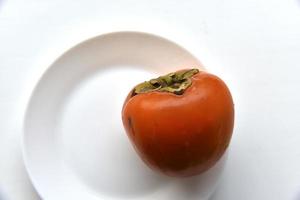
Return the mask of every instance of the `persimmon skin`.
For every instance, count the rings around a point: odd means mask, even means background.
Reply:
[[[122,120],[127,134],[136,151],[144,162],[151,168],[170,176],[176,176],[180,177],[196,175],[202,173],[210,168],[221,158],[229,144],[231,139],[234,123],[234,106],[231,94],[225,83],[221,79],[214,75],[201,71],[191,77],[192,83],[180,96],[169,92],[152,91],[147,93],[139,94],[132,96],[132,90],[129,94],[124,103],[122,111]]]

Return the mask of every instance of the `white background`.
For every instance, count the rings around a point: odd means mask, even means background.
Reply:
[[[68,48],[85,39],[106,32],[121,30],[139,30],[155,33],[164,36],[184,46],[200,59],[209,71],[220,76],[225,80],[232,91],[235,102],[236,116],[235,128],[227,166],[219,188],[211,200],[300,200],[300,0],[193,0],[189,1],[171,0],[151,0],[104,1],[99,0],[81,1],[68,0],[36,1],[30,0],[24,1],[0,0],[0,195],[0,199],[25,200],[38,200],[39,198],[31,185],[24,167],[22,159],[21,143],[23,114],[31,91],[41,74],[53,60]]]

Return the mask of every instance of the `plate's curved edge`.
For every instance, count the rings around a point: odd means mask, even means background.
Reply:
[[[138,34],[150,36],[169,42],[175,45],[179,48],[186,52],[201,64],[200,70],[206,71],[206,70],[203,64],[192,54],[185,47],[178,43],[161,36],[154,33],[145,32],[141,31],[121,30],[120,31],[106,32],[102,34],[98,34],[94,36],[88,38],[81,41],[75,45],[64,49],[62,54],[59,56],[52,62],[46,68],[41,74],[37,81],[32,85],[34,85],[31,89],[29,93],[30,94],[27,98],[25,104],[22,116],[22,123],[21,128],[22,132],[21,137],[21,143],[22,157],[23,161],[26,171],[35,190],[39,196],[43,199],[47,199],[40,191],[38,184],[35,180],[29,165],[27,148],[26,147],[25,137],[26,131],[26,120],[29,113],[29,110],[31,105],[31,101],[34,96],[38,86],[40,82],[41,82],[53,65],[66,55],[66,54],[74,49],[75,49],[88,42],[92,42],[92,41],[102,37],[118,34]]]

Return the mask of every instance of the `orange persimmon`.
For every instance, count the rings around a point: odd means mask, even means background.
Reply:
[[[234,106],[231,94],[224,82],[216,76],[197,69],[185,69],[156,78],[142,83],[136,86],[129,94],[124,103],[122,111],[122,120],[127,134],[136,151],[144,162],[151,168],[171,176],[189,176],[201,173],[209,169],[221,158],[229,144],[232,134],[234,122]]]

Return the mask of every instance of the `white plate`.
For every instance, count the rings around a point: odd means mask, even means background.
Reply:
[[[24,138],[23,143],[25,163],[33,184],[43,199],[71,200],[127,199],[126,198],[167,200],[172,199],[205,199],[212,192],[220,173],[223,164],[220,162],[206,174],[197,177],[180,179],[167,177],[157,174],[149,169],[139,158],[134,151],[123,129],[121,121],[121,108],[126,95],[135,84],[153,77],[185,67],[202,67],[201,63],[187,51],[174,43],[157,36],[138,32],[116,32],[99,36],[86,41],[72,48],[55,61],[42,77],[35,89],[30,100],[24,122]]]

